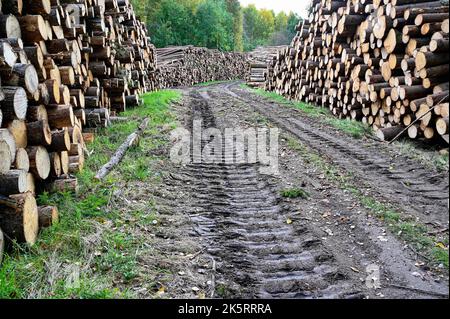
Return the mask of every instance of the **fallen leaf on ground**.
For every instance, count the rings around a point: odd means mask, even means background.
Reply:
[[[206,299],[206,294],[204,292],[200,292],[198,295],[198,299]]]
[[[156,294],[156,295],[160,296],[164,294],[165,292],[165,287],[163,286],[161,286],[158,290]]]

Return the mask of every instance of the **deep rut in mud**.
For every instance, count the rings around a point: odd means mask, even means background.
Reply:
[[[227,83],[204,87],[187,88],[183,90],[185,98],[179,113],[184,126],[192,132],[196,121],[201,120],[201,129],[215,128],[223,134],[225,128],[276,127],[281,128],[281,148],[279,152],[280,176],[261,174],[262,162],[239,164],[228,159],[240,160],[236,152],[231,155],[223,151],[230,148],[230,140],[222,136],[222,156],[214,162],[197,162],[191,145],[191,162],[181,166],[172,176],[173,189],[181,196],[172,202],[189,217],[193,231],[203,249],[202,256],[212,262],[212,279],[208,285],[208,296],[231,298],[409,298],[439,297],[448,296],[447,272],[435,274],[417,266],[417,255],[412,254],[404,243],[385,230],[386,225],[371,217],[371,211],[362,207],[358,200],[345,190],[327,183],[321,176],[321,170],[289,148],[286,137],[299,141],[309,150],[316,152],[324,159],[345,172],[352,173],[356,187],[399,207],[403,213],[409,213],[420,218],[422,223],[432,223],[437,229],[448,226],[448,177],[428,169],[411,160],[393,153],[386,146],[367,140],[359,141],[346,136],[310,117],[304,117],[295,110],[266,100],[239,87],[238,83]],[[310,198],[299,200],[286,200],[280,192],[292,186],[302,186],[312,192]],[[383,284],[381,291],[366,284],[372,266],[379,270]],[[395,286],[421,288],[413,292]],[[201,150],[209,141],[201,141]]]
[[[218,164],[190,164],[180,171],[181,181],[192,191],[195,204],[190,210],[190,215],[198,234],[207,241],[207,251],[217,264],[217,275],[220,282],[226,283],[226,291],[222,291],[222,296],[260,298],[357,298],[364,297],[342,270],[332,254],[323,246],[319,237],[308,229],[307,225],[289,226],[287,222],[292,209],[288,204],[282,204],[280,197],[271,184],[270,178],[260,174],[258,164]],[[217,126],[214,116],[208,104],[208,95],[194,92],[191,95],[192,119],[188,122],[201,119],[204,129]]]
[[[423,222],[433,224],[440,228],[448,226],[448,212],[449,190],[448,176],[429,171],[403,157],[394,157],[384,152],[382,144],[373,142],[357,143],[342,135],[336,136],[326,130],[321,130],[321,125],[309,118],[302,117],[292,109],[285,108],[244,92],[236,83],[221,85],[220,90],[231,97],[240,100],[252,107],[282,128],[293,134],[308,146],[331,159],[336,164],[359,177],[361,181],[364,181],[381,195],[415,216],[421,218]]]

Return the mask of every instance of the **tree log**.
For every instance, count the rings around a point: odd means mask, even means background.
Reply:
[[[27,148],[27,152],[29,157],[30,163],[30,171],[35,177],[43,180],[47,179],[50,173],[51,166],[49,154],[45,148],[41,146],[31,146]]]
[[[58,223],[59,219],[59,215],[57,207],[53,206],[40,206],[39,208],[38,206],[39,222],[39,227],[40,229],[49,227]]]
[[[23,242],[32,245],[36,242],[39,228],[38,219],[38,211],[35,198],[29,193],[25,193],[23,194],[13,195],[6,197],[0,194],[0,227],[5,234],[19,242]]]

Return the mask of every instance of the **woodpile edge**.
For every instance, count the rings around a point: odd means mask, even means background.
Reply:
[[[449,13],[448,0],[313,0],[308,18],[297,25],[297,33],[290,46],[278,52],[267,70],[265,89],[295,100],[303,101],[328,108],[336,117],[361,121],[373,127],[379,139],[391,141],[403,134],[412,139],[420,138],[435,143],[449,140],[449,85],[448,81],[449,67]]]
[[[0,241],[0,261],[2,254],[4,241],[15,241],[31,245],[35,243],[40,229],[49,226],[58,221],[58,211],[56,207],[38,207],[35,196],[44,191],[65,191],[76,192],[78,185],[74,174],[83,170],[87,143],[93,140],[96,128],[108,126],[109,116],[139,104],[139,95],[155,89],[155,49],[148,38],[146,26],[136,17],[131,3],[127,0],[0,0]]]

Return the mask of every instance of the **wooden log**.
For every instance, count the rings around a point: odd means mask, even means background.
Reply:
[[[0,104],[2,108],[3,118],[4,121],[12,120],[16,118],[23,121],[26,117],[28,105],[28,101],[26,91],[21,87],[13,87],[3,86],[2,90],[4,94],[4,100]]]
[[[10,170],[4,174],[0,174],[0,194],[7,195],[15,194],[20,193],[26,192],[27,188],[27,173],[22,170]]]
[[[35,198],[29,193],[22,194],[13,195],[6,197],[0,194],[0,227],[2,230],[8,237],[18,241],[32,245],[36,242],[39,228],[37,204]]]
[[[431,67],[439,65],[442,65],[449,62],[448,61],[449,59],[448,54],[444,53],[423,52],[418,52],[415,59],[415,64],[417,69],[420,70],[426,67]]]
[[[6,68],[0,68],[0,75],[2,78],[3,85],[19,87],[18,86],[25,88],[28,93],[33,94],[37,91],[39,83],[39,79],[35,67],[31,64],[16,63],[12,69]]]
[[[426,104],[430,107],[437,104],[445,103],[449,101],[449,91],[446,91],[442,92],[430,95],[426,97]]]
[[[18,57],[13,48],[9,43],[5,41],[3,43],[0,39],[0,67],[7,67],[11,68],[16,64]]]
[[[29,157],[30,163],[30,172],[37,178],[43,180],[47,179],[50,173],[51,164],[50,163],[50,158],[47,150],[42,146],[31,146],[27,148],[27,152]]]
[[[78,193],[78,180],[75,178],[60,178],[47,183],[46,182],[45,188],[47,191],[54,192],[63,192]]]
[[[17,148],[24,148],[26,147],[28,143],[27,136],[27,127],[25,123],[25,121],[16,119],[8,123],[7,127],[14,139]]]
[[[49,0],[23,0],[24,2],[24,7],[25,11],[29,14],[37,14],[46,15],[50,14],[51,8],[51,1]]]
[[[12,135],[8,129],[1,129],[0,127],[0,140],[2,140],[8,144],[10,151],[11,163],[10,161],[9,166],[11,166],[15,159],[16,153],[16,145],[14,137]]]
[[[45,21],[41,15],[25,15],[27,16],[17,17],[20,24],[20,28],[22,29],[22,38],[24,42],[32,44],[33,43],[38,43],[41,41],[47,41],[49,36],[47,27]]]
[[[24,172],[28,172],[30,166],[28,154],[26,150],[22,148],[17,148],[15,159],[12,166],[16,169],[26,171]]]
[[[27,176],[27,192],[29,192],[34,196],[36,196],[36,180],[33,175],[34,174],[28,173]]]
[[[444,135],[449,133],[449,117],[447,116],[448,117],[438,119],[436,122],[436,130],[440,135]]]
[[[21,38],[22,36],[21,28],[18,20],[15,16],[10,14],[6,15],[4,15],[0,14],[0,38]]]
[[[398,136],[405,128],[404,126],[398,125],[396,126],[388,127],[384,128],[380,128],[376,133],[376,136],[382,141],[389,141]]]
[[[49,123],[52,128],[62,129],[66,127],[70,127],[74,126],[74,121],[75,117],[73,112],[73,108],[69,105],[51,105],[47,108],[48,120]]]
[[[0,176],[5,173],[9,171],[11,164],[12,160],[11,159],[11,152],[9,146],[6,141],[0,139]]]
[[[62,172],[61,163],[61,159],[59,153],[55,152],[51,152],[53,153],[49,153],[51,169],[50,167],[50,175],[52,178],[56,178],[60,176],[61,176]]]
[[[39,227],[40,229],[49,227],[58,223],[59,219],[59,215],[58,208],[54,206],[40,206],[39,208],[38,206],[39,223]]]
[[[26,132],[29,145],[40,145],[47,146],[51,145],[52,141],[52,134],[49,126],[47,120],[39,120],[41,121],[29,122],[26,125]]]
[[[63,130],[58,130],[51,132],[52,140],[52,142],[48,149],[53,152],[59,152],[68,151],[70,150],[71,142],[70,136],[69,134],[69,130],[65,129],[61,129]]]

